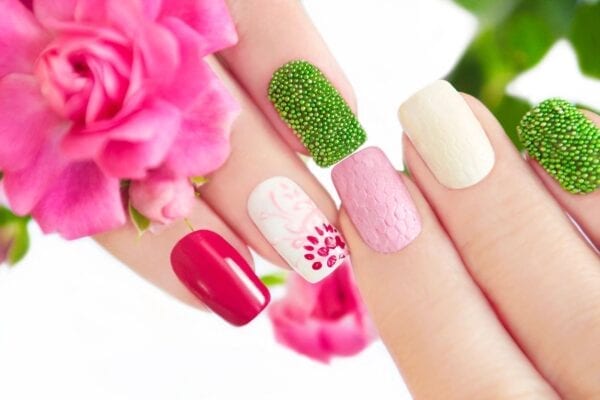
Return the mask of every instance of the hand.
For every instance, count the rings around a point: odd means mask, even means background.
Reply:
[[[262,0],[249,2],[230,0],[229,5],[235,21],[240,39],[237,45],[218,55],[218,59],[212,60],[212,65],[242,105],[242,113],[234,124],[232,136],[232,151],[226,165],[207,178],[209,182],[200,188],[200,196],[188,221],[197,230],[211,230],[229,242],[247,263],[252,264],[249,247],[270,261],[281,266],[288,265],[252,221],[247,209],[247,203],[250,195],[257,185],[271,177],[282,176],[294,181],[314,202],[318,208],[331,223],[335,223],[337,210],[329,195],[308,170],[295,152],[308,153],[295,134],[280,117],[268,97],[269,85],[275,71],[292,60],[305,59],[320,69],[347,101],[351,109],[356,109],[352,90],[342,72],[306,15],[299,2]],[[179,280],[171,268],[169,256],[175,243],[191,231],[182,220],[157,235],[147,234],[140,238],[132,227],[98,236],[97,240],[117,257],[143,277],[181,300],[198,307],[205,306]],[[251,313],[235,323],[247,322],[264,304],[264,298]],[[311,278],[320,279],[333,268],[325,266]]]
[[[497,121],[479,101],[465,94],[464,99],[439,82],[410,99],[401,109],[402,123],[414,143],[405,139],[405,158],[412,177],[401,176],[415,204],[416,209],[381,153],[369,148],[334,168],[334,180],[344,203],[339,221],[352,253],[353,264],[359,287],[384,341],[416,399],[516,399],[600,399],[600,263],[597,253],[582,235],[582,231],[596,247],[600,244],[600,190],[584,195],[569,194],[533,160],[525,161],[512,145]],[[374,176],[368,166],[378,165],[379,177],[364,183],[359,176]],[[355,193],[368,184],[371,193],[363,198]],[[598,130],[587,144],[598,150]],[[600,126],[599,116],[585,111],[585,116]],[[422,146],[428,140],[436,140],[437,148]],[[567,211],[580,226],[580,232],[566,215]],[[492,143],[493,153],[486,147],[485,136]],[[545,130],[559,132],[559,127],[549,125]],[[400,229],[400,236],[392,234],[396,224]],[[452,183],[464,188],[451,190]],[[467,115],[469,106],[476,118]]]

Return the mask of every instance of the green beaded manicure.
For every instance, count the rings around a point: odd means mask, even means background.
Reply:
[[[551,99],[545,101],[525,115],[517,128],[518,133],[530,156],[539,162],[542,167],[559,182],[564,189],[575,194],[584,194],[594,192],[600,185],[600,129],[573,105],[561,99]]]
[[[345,101],[319,69],[306,61],[298,60],[287,63],[275,72],[270,83],[268,95],[280,116],[295,133],[311,154],[317,164],[322,167],[329,167],[349,155],[362,145],[366,139],[366,133]]]

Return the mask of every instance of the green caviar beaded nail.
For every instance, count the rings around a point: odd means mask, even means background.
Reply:
[[[298,60],[286,64],[275,72],[270,83],[268,95],[282,119],[291,127],[311,154],[316,163],[322,167],[329,167],[353,152],[361,146],[366,140],[366,133],[345,101],[319,69],[306,61]]]
[[[524,116],[517,129],[520,137],[530,156],[539,162],[542,167],[559,182],[564,189],[575,194],[584,194],[594,192],[600,185],[600,129],[573,105],[561,99],[551,99],[545,101]]]

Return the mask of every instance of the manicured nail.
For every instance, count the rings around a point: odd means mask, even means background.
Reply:
[[[268,95],[280,116],[296,134],[311,154],[317,164],[322,167],[329,167],[353,152],[365,142],[366,134],[353,112],[342,97],[320,70],[313,65],[305,61],[297,60],[284,65],[275,72],[270,83]]]
[[[482,127],[463,97],[447,81],[438,81],[416,93],[401,106],[399,112],[399,117],[404,129],[418,152],[439,182],[449,188],[458,189],[469,187],[476,184],[485,178],[493,168],[495,160],[494,151]]]
[[[536,160],[549,174],[555,178],[566,191],[576,194],[586,194],[595,191],[600,185],[600,129],[572,104],[560,99],[551,99],[543,102],[524,116],[517,128],[520,137],[530,157]]]
[[[198,298],[213,311],[232,324],[238,326],[245,325],[253,319],[266,307],[270,300],[270,293],[241,255],[224,239],[216,233],[206,230],[199,230],[187,235],[176,244],[171,253],[171,262],[173,270],[184,285]]]
[[[251,218],[268,241],[289,265],[305,279],[312,283],[322,280],[349,259],[346,245],[341,235],[335,227],[331,225],[307,194],[293,181],[284,177],[273,177],[259,184],[250,195],[248,202],[248,211]]]
[[[421,230],[420,218],[411,197],[398,173],[381,150],[375,147],[369,147],[351,156],[335,166],[332,172],[333,181],[342,201],[343,206],[364,242],[375,251],[383,253],[393,253],[401,250],[413,241],[419,234]]]

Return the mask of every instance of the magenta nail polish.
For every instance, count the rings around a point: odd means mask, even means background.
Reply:
[[[197,297],[212,310],[233,325],[240,326],[247,324],[259,314],[268,304],[270,300],[270,294],[267,288],[256,275],[242,256],[224,239],[219,235],[209,230],[199,230],[187,235],[176,244],[171,253],[171,262],[173,270],[184,285]]]
[[[398,173],[393,167],[385,155],[379,148],[370,147],[356,153],[335,166],[332,172],[333,181],[342,200],[343,206],[364,242],[375,251],[386,253],[398,252],[412,242],[419,234],[421,230],[421,224],[419,215],[410,195]]]

